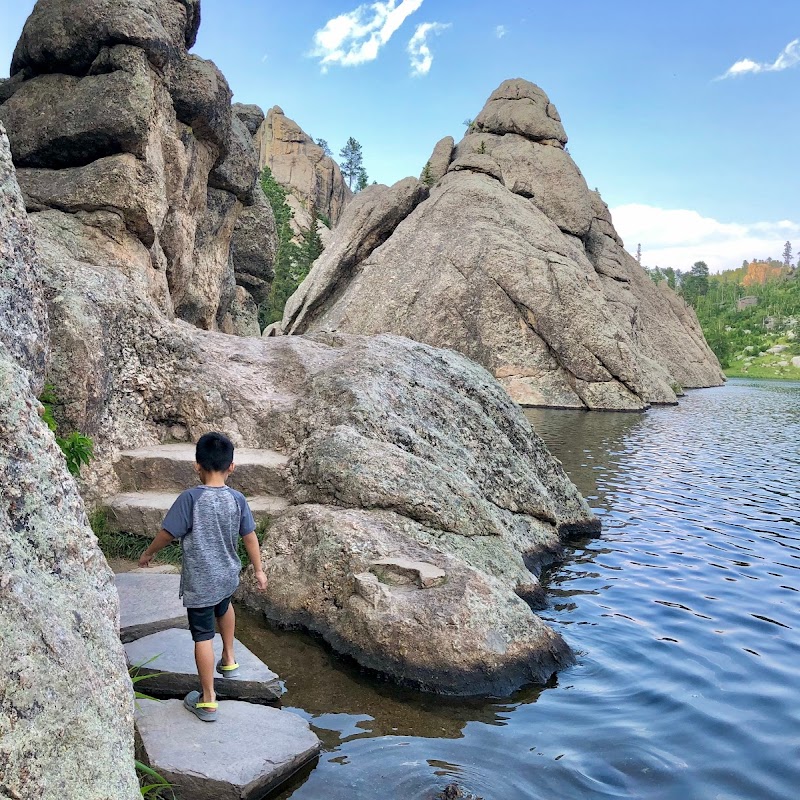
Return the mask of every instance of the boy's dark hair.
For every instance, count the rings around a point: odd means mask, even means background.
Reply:
[[[234,451],[234,446],[230,439],[221,433],[211,432],[200,437],[196,446],[196,461],[203,469],[209,472],[223,472],[227,470],[233,461]]]

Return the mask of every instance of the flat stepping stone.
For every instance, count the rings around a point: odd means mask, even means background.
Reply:
[[[188,628],[186,611],[179,597],[180,575],[138,572],[128,572],[115,575],[115,584],[119,595],[120,605],[120,638],[124,643],[171,628]]]
[[[121,482],[123,491],[170,490],[179,491],[198,484],[198,478],[194,470],[195,458],[195,444],[168,444],[123,451],[114,468]],[[228,481],[229,485],[247,495],[271,494],[280,496],[286,493],[288,457],[275,451],[263,449],[236,448],[234,456],[236,467]]]
[[[188,800],[259,800],[317,757],[320,750],[320,742],[305,720],[293,713],[265,706],[236,701],[224,701],[219,704],[217,721],[211,723],[203,722],[184,708],[182,700],[138,700],[135,716],[136,725],[148,764],[172,784],[177,795]]]
[[[131,666],[144,665],[137,670],[139,675],[155,674],[137,684],[137,688],[144,693],[158,697],[184,697],[189,691],[201,689],[194,657],[194,646],[189,630],[169,629],[139,639],[124,645],[128,661]],[[234,674],[222,676],[215,672],[215,690],[219,698],[241,700],[258,703],[274,702],[280,698],[283,690],[279,677],[266,666],[262,661],[237,640],[235,644],[236,657],[240,667]],[[222,639],[218,633],[213,640],[216,657],[215,664],[222,652]]]
[[[165,515],[178,496],[179,492],[173,491],[140,491],[120,494],[111,498],[106,505],[107,521],[109,529],[153,538],[159,531]],[[247,498],[256,522],[267,520],[285,510],[290,503],[284,498],[268,495],[260,495]]]

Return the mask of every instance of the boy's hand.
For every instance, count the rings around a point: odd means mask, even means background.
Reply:
[[[139,559],[138,564],[139,568],[144,568],[149,567],[152,560],[154,556],[153,554],[149,554],[145,551]]]
[[[267,587],[267,578],[265,574],[262,570],[258,570],[260,571],[254,572],[254,576],[257,583],[260,591],[265,591]]]

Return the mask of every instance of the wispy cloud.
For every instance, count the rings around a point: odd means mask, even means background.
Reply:
[[[500,39],[504,37],[507,33],[507,29],[505,25],[497,25],[495,29],[495,34],[496,38]]]
[[[433,60],[433,54],[427,42],[427,37],[431,34],[437,35],[451,27],[450,23],[442,23],[435,22],[419,24],[408,44],[407,49],[410,56],[412,75],[419,77],[426,75],[430,70]]]
[[[734,63],[723,75],[719,76],[717,80],[749,74],[755,74],[763,72],[776,72],[788,69],[800,63],[800,37],[790,42],[779,55],[774,62],[757,62],[748,58],[744,58]]]
[[[382,46],[386,44],[407,18],[421,7],[423,0],[387,0],[361,5],[351,11],[330,19],[323,27],[315,32],[313,39],[313,48],[309,56],[319,58],[324,73],[330,65],[354,66],[375,60]]]
[[[704,260],[713,271],[739,267],[744,260],[769,257],[780,258],[786,240],[800,241],[800,222],[785,220],[772,222],[726,223],[687,209],[666,209],[640,204],[627,204],[611,209],[615,226],[632,253],[640,242],[643,250],[643,262],[648,266],[672,267],[685,270],[698,260]]]
[[[263,63],[265,63],[268,59],[270,54],[266,53],[262,56],[261,61]]]

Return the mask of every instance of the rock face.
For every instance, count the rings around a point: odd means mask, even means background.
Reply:
[[[308,229],[311,223],[311,212],[313,208],[334,226],[338,223],[344,208],[353,196],[342,176],[338,165],[292,120],[285,116],[282,110],[276,106],[269,110],[256,135],[260,167],[269,167],[276,181],[290,192],[287,201],[295,214],[294,223],[297,230]]]
[[[0,124],[0,396],[0,478],[3,488],[0,498],[0,659],[3,665],[0,698],[0,794],[9,798],[40,797],[49,800],[71,797],[132,799],[140,796],[133,763],[133,694],[118,636],[118,604],[111,573],[89,527],[83,504],[52,433],[40,418],[35,392],[42,388],[47,341],[47,317],[38,284],[39,263],[9,155],[8,141]]]
[[[29,212],[35,213],[38,238],[60,244],[70,241],[75,262],[82,262],[81,242],[108,240],[115,251],[112,257],[170,319],[175,315],[201,328],[258,336],[256,303],[263,299],[271,281],[276,238],[273,214],[257,187],[258,157],[249,128],[231,108],[231,92],[225,79],[213,63],[186,52],[195,40],[199,19],[199,0],[125,0],[119,4],[100,0],[39,0],[26,24],[14,56],[11,79],[2,83],[0,117],[8,129],[13,158]],[[230,244],[238,227],[251,243],[241,245],[232,257]]]
[[[43,159],[22,168],[46,294],[53,346],[46,373],[57,394],[59,422],[93,437],[97,458],[83,476],[85,495],[105,503],[123,487],[113,462],[125,451],[196,439],[210,429],[227,432],[239,447],[276,451],[285,457],[286,486],[263,552],[271,581],[265,596],[245,584],[243,597],[280,624],[301,624],[369,667],[427,688],[451,692],[507,692],[530,680],[541,680],[572,659],[565,641],[530,611],[542,604],[539,569],[560,555],[563,540],[572,533],[598,530],[599,523],[506,392],[485,370],[462,355],[393,336],[322,335],[265,339],[222,334],[234,322],[233,303],[243,305],[231,261],[246,265],[249,287],[266,278],[246,248],[230,247],[246,196],[240,149],[230,140],[248,129],[249,114],[231,112],[227,84],[212,64],[187,55],[171,35],[118,45],[115,25],[146,10],[153,30],[168,31],[175,0],[117,3],[115,21],[84,29],[103,33],[70,63],[74,47],[57,20],[68,17],[69,3],[42,0],[28,26],[50,19],[62,62],[65,104],[83,81],[130,76],[130,125],[116,119],[115,137],[69,134],[77,163],[52,165],[44,155],[59,151],[13,103],[46,75],[13,78],[0,117],[14,120],[11,142],[37,141],[19,152]],[[428,189],[412,179],[390,190],[368,189],[351,206],[362,235],[336,249],[355,271],[426,201]],[[23,54],[50,35],[46,25],[19,46]],[[500,186],[496,179],[466,171],[463,177]],[[33,51],[25,56],[26,71],[41,69]],[[146,120],[147,140],[127,135]],[[103,98],[102,79],[85,90]],[[106,5],[90,4],[101,17]]]
[[[720,385],[725,377],[706,343],[694,312],[667,286],[654,284],[623,247],[601,196],[591,191],[564,147],[566,137],[558,112],[541,89],[523,80],[510,80],[495,91],[455,151],[446,138],[437,145],[429,162],[429,175],[441,180],[431,189],[409,178],[391,187],[372,187],[347,208],[331,242],[286,307],[282,326],[285,333],[340,331],[369,334],[387,331],[461,352],[487,367],[522,405],[638,411],[654,403],[674,403],[682,388]],[[380,236],[374,236],[373,219],[381,219]]]

